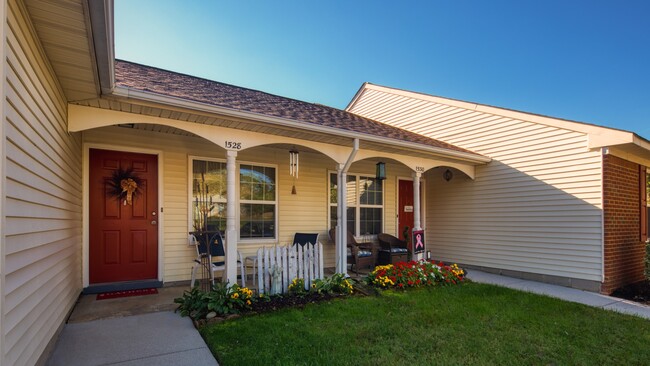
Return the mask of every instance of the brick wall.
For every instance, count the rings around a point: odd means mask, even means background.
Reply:
[[[608,294],[617,288],[628,284],[644,280],[644,266],[645,244],[640,241],[640,204],[639,165],[611,155],[605,155],[603,162],[604,227],[604,242],[605,280],[601,289],[602,293]]]

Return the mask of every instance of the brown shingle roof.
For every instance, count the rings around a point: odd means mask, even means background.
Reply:
[[[115,60],[115,82],[117,86],[198,102],[245,112],[250,112],[275,117],[285,118],[299,122],[383,137],[466,153],[480,155],[453,145],[359,116],[339,109],[283,97],[245,88],[129,62],[120,60]]]

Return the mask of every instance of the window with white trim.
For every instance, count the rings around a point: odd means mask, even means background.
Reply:
[[[253,239],[276,238],[276,209],[277,205],[276,168],[269,166],[243,163],[238,165],[239,176],[240,230],[240,239]],[[212,231],[218,230],[224,235],[226,228],[226,206],[227,200],[226,165],[223,161],[198,158],[192,160],[192,218],[198,217],[198,207],[209,207],[207,230]],[[204,179],[208,191],[205,199],[198,196],[199,186]],[[209,201],[203,205],[199,205],[205,200]]]
[[[244,164],[240,164],[240,238],[275,238],[276,204],[276,168],[267,166],[259,166]]]
[[[346,185],[347,223],[347,229],[356,236],[367,235],[375,235],[383,232],[383,214],[384,210],[383,189],[383,180],[378,180],[374,177],[352,174],[348,174]],[[330,216],[330,228],[336,227],[337,221],[337,198],[338,185],[336,173],[330,173],[329,196]]]

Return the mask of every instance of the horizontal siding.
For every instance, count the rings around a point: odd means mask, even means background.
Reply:
[[[188,156],[210,157],[225,160],[225,150],[201,138],[112,127],[84,131],[83,136],[84,142],[120,147],[158,150],[163,152],[163,186],[164,192],[163,205],[164,241],[163,246],[164,282],[189,280],[195,251],[187,245],[187,234],[189,230],[188,193]],[[329,206],[328,201],[328,172],[336,170],[336,163],[322,154],[300,151],[300,176],[295,182],[297,194],[291,195],[293,180],[289,173],[288,149],[265,146],[239,152],[236,161],[277,165],[278,217],[278,239],[254,242],[242,240],[237,245],[243,256],[254,255],[259,247],[292,242],[295,232],[318,232],[320,241],[324,244],[325,266],[335,266],[334,246],[328,239]],[[408,168],[398,164],[387,162],[389,178],[385,180],[385,194],[384,231],[395,233],[396,181],[395,176],[410,176]],[[375,162],[366,160],[351,164],[350,173],[374,176]]]
[[[459,146],[490,157],[494,160],[487,165],[477,167],[474,182],[458,173],[449,183],[442,179],[443,168],[436,168],[426,173],[427,224],[429,248],[437,259],[474,265],[599,281],[602,275],[602,190],[601,175],[602,157],[598,151],[589,151],[585,134],[531,122],[476,111],[374,89],[366,89],[352,107],[351,112]]]
[[[6,81],[4,108],[4,121],[6,158],[5,253],[3,301],[4,362],[9,365],[30,365],[36,362],[74,304],[81,289],[81,134],[68,134],[66,130],[66,101],[48,62],[44,56],[22,5],[9,0],[8,13],[7,52],[5,61]]]

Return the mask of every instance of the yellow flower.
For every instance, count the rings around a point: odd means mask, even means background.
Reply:
[[[246,303],[247,305],[251,305],[251,301],[249,300],[247,300]]]
[[[233,299],[235,299],[239,298],[239,293],[234,293],[232,296]]]

